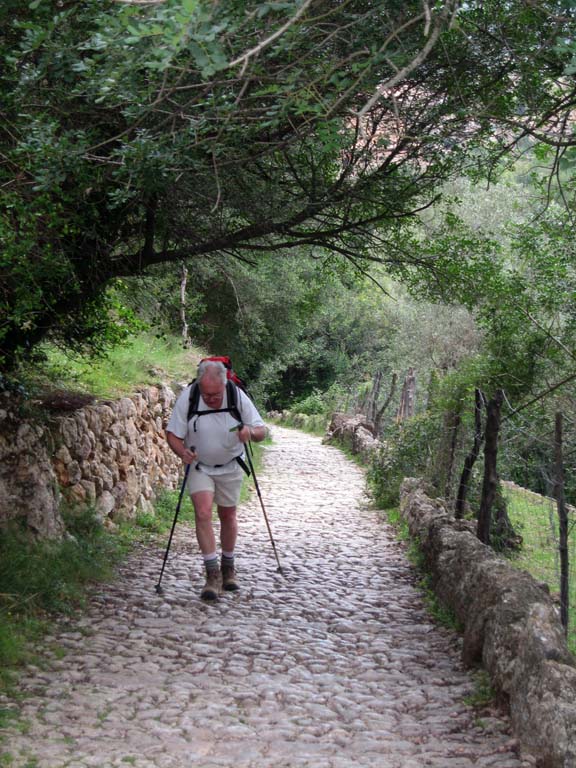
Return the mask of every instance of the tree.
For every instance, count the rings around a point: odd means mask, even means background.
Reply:
[[[0,346],[3,367],[9,368],[49,333],[77,344],[94,341],[105,325],[104,287],[115,277],[140,274],[154,264],[190,260],[214,253],[252,261],[261,253],[299,247],[330,249],[362,270],[375,260],[397,269],[408,264],[437,274],[436,260],[420,253],[419,240],[408,231],[415,211],[434,201],[438,184],[462,167],[472,149],[476,152],[488,141],[490,158],[506,151],[523,131],[542,133],[557,114],[567,114],[574,102],[573,78],[564,71],[572,52],[549,43],[566,39],[573,25],[560,3],[488,2],[459,7],[453,0],[434,6],[419,2],[245,2],[209,3],[196,0],[129,1],[4,0],[0,22],[0,85],[5,96],[0,133],[1,237]]]

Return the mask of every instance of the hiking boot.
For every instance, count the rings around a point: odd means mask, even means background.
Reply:
[[[211,570],[207,572],[206,581],[201,593],[201,599],[208,601],[217,600],[222,590],[222,573],[218,570]]]
[[[221,572],[222,576],[223,586],[223,590],[232,592],[239,590],[239,585],[236,578],[235,570],[233,566],[222,566]]]

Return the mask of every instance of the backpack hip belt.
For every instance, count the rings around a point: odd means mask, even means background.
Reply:
[[[234,461],[238,463],[247,476],[250,476],[251,472],[246,462],[242,458],[241,456],[237,456],[224,464],[210,465],[200,462],[196,463],[196,470],[201,471],[201,466],[206,466],[212,468],[221,468],[226,466]]]

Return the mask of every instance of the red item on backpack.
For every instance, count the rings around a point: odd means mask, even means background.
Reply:
[[[247,391],[244,383],[233,370],[230,357],[226,356],[213,356],[204,358],[200,361],[201,363],[210,361],[211,362],[220,362],[225,366],[227,374],[227,379],[237,385],[245,392]]]

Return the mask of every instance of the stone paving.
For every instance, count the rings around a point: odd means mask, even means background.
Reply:
[[[474,689],[473,677],[460,665],[457,635],[436,625],[425,610],[414,572],[388,524],[366,503],[364,473],[337,450],[308,435],[274,426],[274,444],[266,451],[266,466],[260,482],[285,575],[278,574],[257,497],[242,508],[239,547],[240,591],[208,606],[197,598],[202,582],[201,565],[191,530],[180,527],[164,579],[165,595],[157,596],[154,589],[162,559],[161,548],[141,548],[122,569],[118,581],[94,594],[87,612],[47,640],[67,650],[64,658],[51,657],[46,669],[29,668],[22,679],[21,724],[6,733],[4,764],[20,768],[119,768],[130,765],[140,768],[425,768],[523,768],[534,764],[529,757],[520,758],[505,714],[480,714],[463,701]]]

